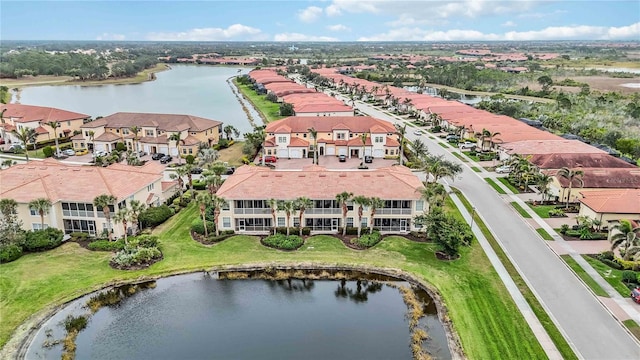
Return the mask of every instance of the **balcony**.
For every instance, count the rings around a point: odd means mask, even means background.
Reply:
[[[234,208],[234,214],[239,215],[245,214],[254,215],[270,215],[271,213],[271,209],[269,208]]]

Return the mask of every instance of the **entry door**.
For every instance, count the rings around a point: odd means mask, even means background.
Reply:
[[[239,219],[238,222],[238,231],[245,231],[245,220],[243,219]]]
[[[332,219],[331,228],[332,231],[336,231],[337,233],[339,224],[339,219]]]
[[[405,219],[400,219],[400,231],[407,231],[407,220]]]

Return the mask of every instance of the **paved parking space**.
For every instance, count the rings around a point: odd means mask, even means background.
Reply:
[[[338,158],[333,156],[321,156],[319,159],[319,165],[328,169],[357,169],[362,161],[361,159],[353,158],[347,158],[345,162],[340,162]],[[312,165],[313,160],[311,158],[297,159],[293,159],[279,158],[277,162],[275,163],[276,169],[301,169],[304,167]],[[392,166],[392,165],[397,163],[397,160],[380,159],[376,158],[372,163],[365,164],[370,169],[374,169]],[[258,159],[256,159],[256,163],[258,163]]]

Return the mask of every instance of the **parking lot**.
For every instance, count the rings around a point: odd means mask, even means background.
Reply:
[[[319,165],[328,169],[357,169],[362,160],[357,158],[347,158],[345,162],[339,162],[338,157],[332,156],[319,156]],[[313,159],[309,158],[299,159],[295,159],[279,158],[275,164],[276,169],[302,169],[303,167],[312,165]],[[392,165],[397,163],[397,160],[388,160],[386,159],[376,158],[370,163],[364,164],[370,169],[374,169],[392,166]],[[258,163],[258,158],[254,161]]]

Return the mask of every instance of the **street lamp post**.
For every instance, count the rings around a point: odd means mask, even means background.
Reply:
[[[472,207],[471,221],[470,224],[471,230],[473,229],[474,215],[475,217],[476,208],[474,207]]]

